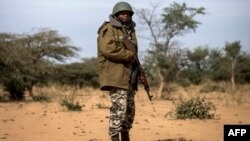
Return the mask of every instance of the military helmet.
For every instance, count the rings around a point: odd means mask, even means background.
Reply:
[[[126,2],[119,2],[116,4],[115,5],[113,8],[112,16],[113,15],[114,15],[121,11],[129,11],[131,13],[131,17],[134,13],[130,4]]]

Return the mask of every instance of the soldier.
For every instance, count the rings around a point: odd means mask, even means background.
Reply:
[[[134,61],[135,55],[132,51],[127,50],[122,42],[124,37],[128,37],[133,44],[137,53],[137,41],[135,31],[135,22],[132,21],[132,17],[134,13],[132,9],[131,5],[126,2],[118,2],[113,8],[113,12],[109,17],[109,21],[104,23],[98,30],[98,56],[100,83],[100,89],[102,90],[109,91],[110,98],[112,104],[110,108],[109,131],[112,141],[119,141],[119,133],[121,133],[121,141],[129,141],[129,131],[132,127],[134,119],[135,113],[134,91],[128,91],[131,72],[130,70]]]

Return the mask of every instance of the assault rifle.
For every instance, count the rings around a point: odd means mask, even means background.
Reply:
[[[138,59],[136,51],[133,44],[129,39],[128,36],[125,36],[123,39],[123,43],[126,49],[132,51],[134,53],[134,57],[133,60],[134,58],[133,62],[134,61],[132,65],[131,76],[130,80],[129,91],[133,91],[133,90],[137,89],[137,87],[138,77],[142,77],[143,78],[143,82],[142,83],[144,86],[144,88],[147,93],[149,100],[152,101],[153,94],[152,96],[149,92],[150,90],[144,70],[141,65],[139,59]]]

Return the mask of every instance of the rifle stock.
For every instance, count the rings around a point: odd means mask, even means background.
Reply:
[[[141,65],[139,59],[138,59],[136,51],[132,44],[132,43],[128,38],[126,35],[123,40],[123,43],[126,49],[132,51],[134,54],[134,59],[133,57],[135,65],[138,67],[138,71],[140,72],[136,73],[137,74],[136,78],[137,80],[139,76],[143,78],[143,83],[142,83],[144,86],[144,88],[147,93],[149,100],[152,101],[153,94],[152,96],[149,91],[150,91],[149,85],[145,74],[144,70]]]

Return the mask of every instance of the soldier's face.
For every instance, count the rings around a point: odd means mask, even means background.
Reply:
[[[126,24],[127,23],[131,21],[131,13],[128,11],[122,11],[118,13],[117,12],[117,17],[120,22],[121,20],[121,22]]]

